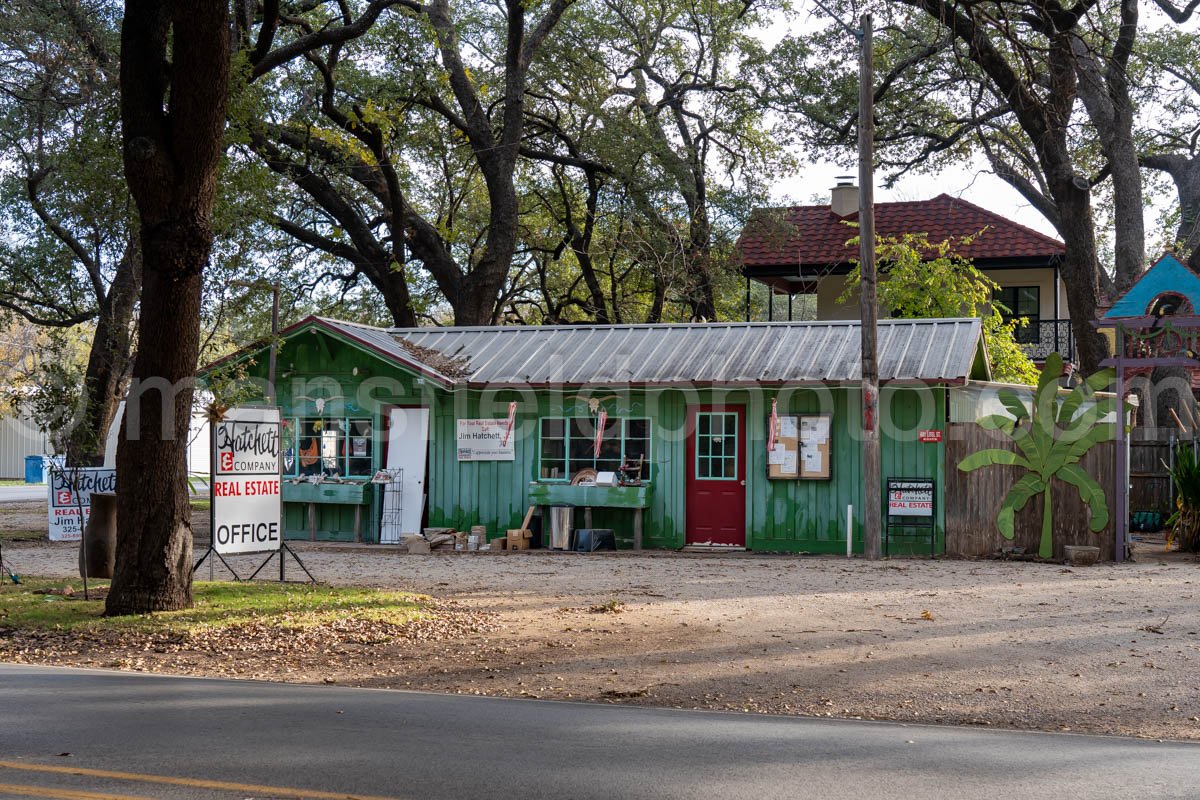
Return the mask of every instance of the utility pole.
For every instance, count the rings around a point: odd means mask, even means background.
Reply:
[[[268,387],[266,400],[268,405],[275,405],[277,398],[276,380],[277,372],[277,359],[280,310],[280,283],[278,278],[271,283],[272,295],[271,340],[268,367]],[[281,571],[283,558],[281,554]]]
[[[859,149],[859,214],[861,294],[861,341],[862,445],[864,554],[868,560],[880,560],[882,548],[880,432],[878,423],[879,387],[877,352],[877,326],[878,314],[876,284],[875,233],[873,191],[873,86],[874,82],[872,17],[868,12],[860,17],[861,44],[858,139]]]

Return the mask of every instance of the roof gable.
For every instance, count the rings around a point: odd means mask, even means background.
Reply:
[[[1155,300],[1165,293],[1180,295],[1190,301],[1192,309],[1200,312],[1200,278],[1172,255],[1164,255],[1153,265],[1123,294],[1115,301],[1110,309],[1103,315],[1103,319],[1142,317],[1149,315]]]
[[[309,316],[281,330],[278,337],[282,340],[292,339],[306,332],[321,332],[384,361],[431,380],[445,388],[450,388],[456,379],[438,370],[438,358],[419,358],[412,348],[397,340],[384,329],[356,323],[313,316]],[[228,364],[238,362],[268,350],[270,344],[260,340],[206,365],[199,370],[199,374],[207,375]]]
[[[984,233],[969,244],[957,249],[960,256],[973,260],[1000,259],[1041,259],[1048,262],[1065,254],[1065,246],[1055,239],[967,201],[943,193],[929,200],[881,203],[875,205],[877,236],[886,237],[923,233],[934,243]],[[757,266],[805,266],[830,267],[847,264],[857,257],[857,248],[848,248],[845,243],[857,236],[857,212],[845,218],[834,215],[828,205],[755,210],[739,238],[737,247],[744,266],[751,269]]]

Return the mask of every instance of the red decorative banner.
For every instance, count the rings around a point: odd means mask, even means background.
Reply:
[[[594,442],[594,455],[599,458],[604,430],[606,428],[608,415],[606,410],[601,409],[598,416]]]
[[[506,428],[502,439],[501,446],[506,447],[511,434],[514,426],[517,407],[517,403],[514,401],[509,403],[508,413],[506,423]]]
[[[768,453],[774,449],[775,442],[779,425],[779,419],[777,411],[777,399],[773,398],[768,428],[767,447]]]

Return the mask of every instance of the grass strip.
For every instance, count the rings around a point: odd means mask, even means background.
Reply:
[[[220,629],[252,623],[294,628],[314,626],[337,620],[356,619],[402,624],[420,615],[425,598],[408,593],[366,588],[239,582],[196,582],[193,586],[193,608],[178,611],[110,618],[103,617],[103,600],[83,600],[82,582],[22,577],[22,585],[0,585],[0,628],[67,631],[129,630],[152,632],[186,633]],[[91,582],[90,589],[105,589],[105,582]],[[65,586],[72,592],[63,594]]]

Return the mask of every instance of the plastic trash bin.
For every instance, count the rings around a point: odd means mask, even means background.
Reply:
[[[37,484],[44,483],[45,479],[44,471],[43,456],[39,455],[27,455],[24,460],[24,479],[26,484]]]

